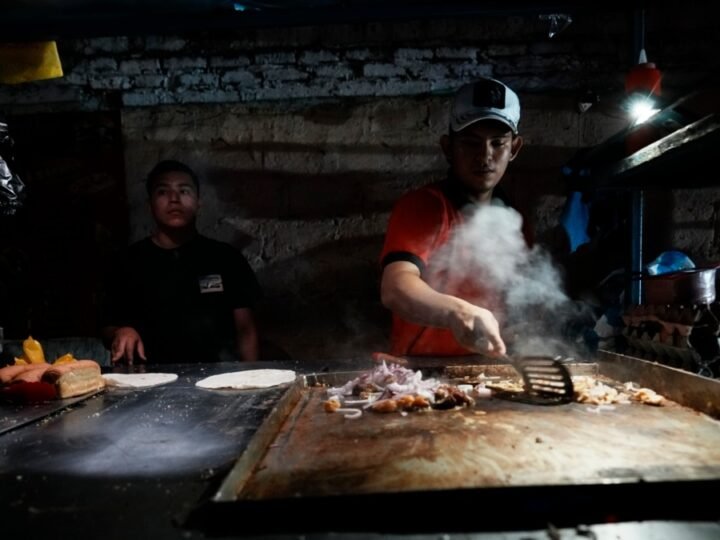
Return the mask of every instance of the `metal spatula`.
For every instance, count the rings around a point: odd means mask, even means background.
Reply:
[[[550,405],[568,403],[574,400],[574,387],[569,371],[565,365],[552,357],[534,356],[510,357],[506,356],[502,357],[511,364],[522,376],[524,387],[524,393],[502,392],[496,393],[497,396],[533,404]]]

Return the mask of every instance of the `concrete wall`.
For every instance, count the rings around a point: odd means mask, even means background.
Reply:
[[[391,204],[407,189],[443,177],[446,167],[436,142],[447,126],[447,105],[451,91],[478,76],[497,76],[518,90],[523,106],[521,128],[527,145],[505,179],[505,186],[519,206],[529,211],[540,239],[549,236],[566,196],[559,180],[559,169],[578,149],[600,143],[626,125],[620,103],[624,73],[631,64],[631,25],[626,13],[596,13],[577,18],[568,29],[549,40],[547,23],[532,16],[434,20],[255,30],[236,35],[110,37],[59,43],[66,75],[63,79],[0,88],[0,110],[29,115],[48,110],[83,111],[119,110],[121,117],[131,241],[149,233],[142,178],[157,159],[179,158],[197,169],[203,177],[201,231],[243,248],[268,295],[260,309],[263,335],[296,357],[357,355],[385,346],[388,317],[378,302],[378,256]],[[648,10],[648,55],[664,69],[666,94],[681,94],[717,67],[717,34],[712,21],[692,9],[680,14]],[[719,256],[708,227],[714,214],[705,207],[720,196],[714,191],[694,197],[700,223],[675,238],[707,257]],[[601,100],[581,115],[576,104],[587,89]],[[673,202],[673,216],[684,221],[684,200]]]

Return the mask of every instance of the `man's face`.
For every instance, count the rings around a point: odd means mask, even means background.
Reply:
[[[480,121],[449,137],[445,136],[441,142],[447,159],[456,177],[474,193],[478,195],[491,192],[502,178],[510,161],[514,158],[522,145],[522,140],[520,136],[513,137],[512,132],[509,127],[500,122],[494,121]]]
[[[199,201],[197,189],[190,176],[186,173],[173,171],[164,174],[155,181],[150,196],[150,205],[152,214],[159,227],[169,229],[181,229],[194,225],[195,219],[199,206]]]

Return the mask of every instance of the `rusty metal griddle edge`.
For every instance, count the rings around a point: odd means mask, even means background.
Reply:
[[[304,377],[299,377],[288,389],[255,434],[245,450],[222,483],[219,489],[211,499],[215,501],[230,500],[235,499],[260,461],[290,413],[302,396],[302,391],[305,386]]]
[[[601,350],[598,355],[600,374],[616,380],[633,381],[641,386],[650,388],[656,392],[682,405],[720,420],[720,381],[661,364],[608,351]]]

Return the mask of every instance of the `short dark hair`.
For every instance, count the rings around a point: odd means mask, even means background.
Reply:
[[[151,195],[155,184],[160,177],[169,172],[181,172],[186,174],[190,177],[199,194],[199,179],[196,173],[188,166],[181,162],[174,160],[163,160],[156,164],[146,177],[146,188],[149,195]]]

